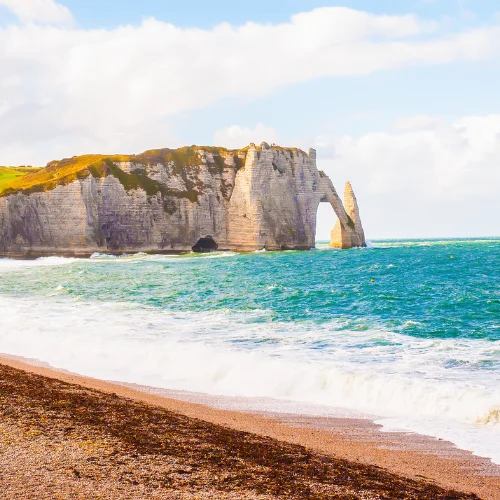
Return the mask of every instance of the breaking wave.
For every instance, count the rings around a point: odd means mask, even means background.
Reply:
[[[95,377],[171,389],[194,391],[218,395],[285,400],[359,411],[377,418],[388,429],[412,430],[451,440],[461,447],[489,457],[500,464],[500,450],[495,445],[500,437],[500,393],[495,369],[500,349],[499,343],[477,339],[418,339],[374,328],[362,332],[341,330],[335,321],[322,325],[303,323],[260,322],[255,319],[268,313],[264,310],[245,314],[220,311],[216,313],[168,312],[129,303],[105,303],[75,300],[63,295],[50,300],[2,298],[0,304],[0,352],[43,360],[56,367]]]

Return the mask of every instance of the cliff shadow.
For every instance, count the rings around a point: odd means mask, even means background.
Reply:
[[[205,236],[207,237],[200,238],[196,244],[192,247],[192,251],[196,253],[206,253],[215,251],[218,249],[218,245],[215,241],[211,236]]]

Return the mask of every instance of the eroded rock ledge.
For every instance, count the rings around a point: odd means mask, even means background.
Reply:
[[[308,153],[296,148],[283,148],[263,143],[258,147],[253,144],[240,150],[193,146],[175,150],[167,149],[148,151],[139,155],[123,156],[86,155],[49,163],[45,168],[0,185],[0,254],[11,256],[24,256],[30,254],[90,254],[94,252],[133,252],[190,251],[202,241],[213,240],[212,248],[242,251],[292,249],[309,249],[315,246],[316,215],[319,202],[330,202],[339,220],[332,233],[332,246],[347,248],[366,245],[356,200],[349,183],[346,187],[345,207],[328,177],[316,167],[316,151],[310,149]]]

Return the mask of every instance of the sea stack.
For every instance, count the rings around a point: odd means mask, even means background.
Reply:
[[[343,223],[338,219],[331,233],[331,238],[330,247],[339,248],[366,247],[366,243],[359,213],[359,210],[356,197],[349,181],[345,184],[344,197],[344,207],[349,219],[347,224]]]

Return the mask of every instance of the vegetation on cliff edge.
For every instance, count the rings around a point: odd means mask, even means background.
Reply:
[[[36,167],[23,166],[17,167],[10,167],[0,166],[0,191],[3,185],[28,174],[37,172],[40,169]]]
[[[218,147],[193,145],[176,149],[165,148],[146,151],[137,155],[108,155],[90,154],[49,162],[46,167],[37,169],[25,167],[0,167],[0,196],[18,193],[30,194],[36,192],[50,191],[61,185],[66,185],[78,179],[84,179],[90,175],[96,178],[103,178],[111,175],[118,179],[126,190],[143,189],[150,197],[159,193],[165,196],[186,198],[193,202],[197,200],[202,184],[197,177],[198,167],[206,165],[212,175],[221,175],[225,168],[232,168],[225,161],[232,156],[234,168],[238,169],[243,168],[248,147],[235,150]],[[170,165],[172,174],[181,177],[186,189],[182,191],[172,189],[147,176],[147,167],[158,165]],[[130,162],[137,165],[144,165],[145,168],[136,168],[129,174],[119,167],[119,162]],[[272,146],[279,151],[289,151],[293,154],[298,152],[298,148],[284,148]],[[200,150],[212,155],[209,161],[199,154]],[[221,178],[224,197],[227,187]]]
[[[0,196],[21,192],[27,194],[52,190],[61,185],[66,185],[78,179],[82,179],[91,175],[95,178],[101,178],[111,175],[117,178],[127,191],[141,188],[150,196],[160,193],[166,196],[182,197],[194,202],[198,198],[197,183],[193,178],[195,167],[204,164],[198,153],[200,149],[213,154],[213,162],[208,162],[208,167],[215,173],[221,173],[226,166],[224,158],[232,155],[237,169],[241,168],[244,160],[237,156],[238,151],[233,151],[223,148],[190,146],[177,149],[171,149],[167,148],[147,151],[138,155],[85,155],[49,162],[45,168],[36,169],[0,167]],[[171,189],[163,184],[148,177],[144,168],[137,168],[130,174],[118,167],[119,162],[129,162],[142,165],[146,167],[159,164],[165,165],[170,164],[173,174],[181,176],[187,189],[183,191]]]

